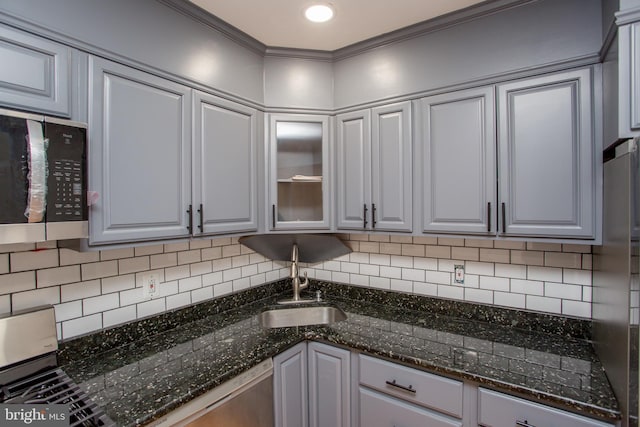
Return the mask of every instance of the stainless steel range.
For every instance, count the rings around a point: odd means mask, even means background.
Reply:
[[[68,407],[68,425],[88,427],[116,425],[107,416],[65,372],[57,366],[57,339],[54,310],[51,305],[0,317],[0,393],[0,403],[9,409],[13,404],[22,408],[32,405],[61,405]],[[0,411],[0,426],[3,422],[3,413]]]

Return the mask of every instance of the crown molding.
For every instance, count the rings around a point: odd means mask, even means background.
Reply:
[[[636,7],[626,10],[620,11],[615,14],[616,18],[616,24],[619,26],[635,22],[640,21],[640,7]]]

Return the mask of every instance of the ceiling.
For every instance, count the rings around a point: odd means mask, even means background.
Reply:
[[[281,47],[332,51],[383,34],[443,15],[485,1],[478,0],[318,0],[189,0],[193,3],[270,47]],[[333,6],[335,13],[334,19],[325,23],[311,23],[304,18],[304,8],[315,3],[327,3]]]

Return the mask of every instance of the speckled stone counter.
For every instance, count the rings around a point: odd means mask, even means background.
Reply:
[[[445,375],[475,382],[495,389],[514,393],[563,408],[614,421],[620,417],[617,403],[603,370],[590,344],[590,322],[498,308],[319,282],[313,282],[312,290],[323,289],[326,303],[337,305],[347,313],[347,320],[324,326],[265,329],[259,325],[258,314],[291,290],[285,280],[219,299],[108,330],[61,344],[59,360],[64,370],[121,426],[141,425],[154,420],[266,359],[272,357],[304,339],[323,341]]]

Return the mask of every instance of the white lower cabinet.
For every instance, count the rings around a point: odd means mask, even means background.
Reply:
[[[463,398],[463,382],[447,378],[364,355],[359,356],[359,418],[361,427],[427,426],[440,427],[462,426]]]
[[[526,427],[558,426],[567,427],[610,427],[614,425],[603,422],[536,403],[490,390],[480,388],[478,392],[478,424],[487,427],[519,426]]]
[[[274,415],[276,427],[350,427],[351,409],[350,398],[351,394],[350,351],[317,342],[303,342],[274,357]]]
[[[394,427],[398,426],[409,427],[421,427],[425,426],[434,427],[462,427],[462,422],[415,405],[410,404],[400,399],[388,396],[361,386],[359,390],[360,410],[360,426],[365,427]]]

